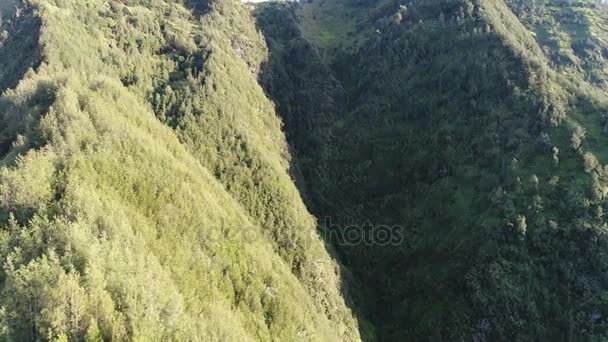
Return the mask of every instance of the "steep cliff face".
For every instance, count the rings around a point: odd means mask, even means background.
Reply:
[[[0,176],[0,261],[0,336],[17,340],[45,340],[49,339],[90,340],[359,340],[357,322],[345,303],[338,265],[331,259],[316,231],[316,222],[307,211],[289,176],[289,157],[279,118],[256,80],[258,67],[266,57],[266,48],[246,8],[236,1],[195,2],[133,1],[32,1],[20,5],[21,14],[1,26],[9,32],[0,49],[2,64],[1,79],[6,90],[0,99],[2,156]],[[33,62],[14,63],[14,57]]]
[[[331,125],[310,126],[308,135],[302,139],[300,131],[287,133],[298,150],[312,186],[312,201],[319,217],[331,217],[326,228],[332,237],[347,235],[353,225],[369,236],[384,226],[400,228],[403,243],[347,243],[334,239],[343,261],[364,289],[359,302],[375,327],[380,340],[421,339],[554,339],[604,336],[606,271],[605,190],[603,115],[608,103],[595,78],[602,66],[600,24],[592,25],[597,39],[587,41],[586,60],[565,66],[555,58],[556,51],[538,31],[547,27],[559,27],[559,17],[571,9],[565,4],[549,3],[550,13],[540,18],[535,11],[497,0],[463,1],[317,1],[311,3],[260,7],[258,19],[272,49],[266,90],[277,101],[286,121],[306,122],[308,117],[330,117]],[[603,8],[592,2],[575,2],[580,19],[569,21],[565,30],[573,34],[586,24],[581,15],[597,23],[607,17]],[[330,148],[313,150],[306,147],[309,141],[326,141]],[[276,84],[302,85],[292,94]],[[303,75],[317,83],[317,87],[300,82]],[[306,63],[290,63],[313,54]],[[311,89],[322,89],[329,101]]]

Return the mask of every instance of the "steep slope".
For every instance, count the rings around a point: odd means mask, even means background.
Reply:
[[[0,3],[0,304],[0,340],[201,340],[205,341],[508,340],[602,340],[608,338],[607,184],[608,178],[606,71],[606,10],[595,1],[551,1],[481,0],[318,0],[302,3],[268,3],[253,7],[234,0],[195,1],[133,0],[13,0]],[[330,258],[334,247],[344,267]]]
[[[314,61],[307,63],[308,71],[322,59],[341,85],[332,93],[337,104],[346,95],[345,105],[322,110],[334,123],[328,128],[313,127],[311,134],[320,141],[330,140],[332,148],[321,150],[298,149],[299,159],[309,160],[304,175],[323,175],[325,181],[305,180],[325,185],[312,190],[317,215],[331,217],[326,227],[348,268],[352,269],[366,292],[367,312],[381,340],[425,339],[526,340],[605,338],[607,269],[606,205],[605,138],[601,117],[608,107],[605,96],[580,72],[564,73],[538,44],[537,39],[502,0],[452,1],[349,1],[319,0],[308,4],[261,6],[258,20],[276,57],[271,54],[266,89],[278,102],[288,123],[295,109],[297,120],[306,121],[300,115],[318,116],[319,111],[301,111],[297,108],[311,108],[307,96],[289,96],[277,84],[298,84],[302,63],[290,64],[285,56],[294,56],[294,42],[303,41],[322,50]],[[401,243],[344,239],[354,225],[364,237],[392,227],[400,228]],[[289,17],[282,31],[272,16]],[[306,146],[306,141],[289,132],[296,146]],[[319,80],[321,90],[325,87],[328,76]],[[601,8],[588,7],[599,16]]]
[[[564,73],[573,73],[583,78],[594,85],[606,89],[606,45],[608,41],[608,32],[605,27],[608,22],[608,16],[605,5],[600,1],[583,0],[566,2],[554,1],[529,1],[524,2],[512,0],[506,1],[513,11],[533,34],[554,68],[558,69]]]
[[[331,260],[288,174],[288,152],[274,109],[257,84],[255,74],[266,53],[247,11],[236,1],[189,2],[139,1],[59,1],[33,0],[20,5],[28,20],[12,19],[5,46],[1,47],[3,88],[10,87],[20,78],[17,88],[4,91],[0,101],[2,161],[0,176],[0,261],[0,337],[11,340],[295,340],[358,340],[357,324],[343,298],[338,266]],[[26,73],[11,64],[15,52],[34,60],[20,67],[40,66]]]
[[[14,87],[28,69],[34,66],[40,59],[37,39],[40,26],[39,19],[33,15],[31,8],[25,8],[17,7],[17,3],[13,1],[7,1],[0,4],[0,26],[3,28],[0,31],[0,58],[3,62],[3,66],[0,70],[0,89],[3,90],[10,87]],[[15,8],[20,8],[17,14]]]

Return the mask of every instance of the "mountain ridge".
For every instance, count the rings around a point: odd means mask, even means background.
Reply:
[[[308,173],[330,177],[329,181],[316,187],[321,216],[332,216],[330,231],[370,221],[374,225],[398,224],[404,228],[408,246],[338,246],[341,258],[362,284],[367,311],[380,340],[419,339],[521,339],[602,336],[602,290],[605,279],[601,260],[605,243],[603,212],[601,163],[593,154],[603,148],[586,142],[603,141],[597,129],[600,114],[606,107],[605,96],[593,86],[557,69],[528,29],[503,1],[378,1],[342,2],[329,0],[291,6],[295,26],[305,26],[295,33],[317,44],[349,94],[346,108],[332,108],[323,113],[334,118],[328,134],[321,130],[311,134],[328,137],[333,152],[310,165]],[[350,24],[324,24],[332,18],[367,24],[363,41],[343,46]],[[307,108],[306,100],[289,98],[269,87],[280,108]],[[552,284],[565,281],[562,274],[570,274],[571,288],[554,288]],[[576,255],[576,266],[558,255]],[[283,36],[280,44],[290,47],[293,41]],[[305,158],[319,154],[316,150],[304,151]],[[296,75],[303,68],[297,64],[290,71]],[[272,40],[281,35],[270,30]],[[603,16],[599,6],[593,12]]]
[[[603,52],[605,8],[590,0],[567,3],[551,0],[524,3],[514,0],[321,0],[250,5],[234,0],[193,1],[137,0],[24,0],[9,17],[4,3],[0,38],[0,340],[289,340],[343,341],[428,340],[553,340],[604,339],[606,334],[608,272],[606,222],[608,184],[606,118],[608,107],[603,74],[608,68]],[[361,240],[349,241],[353,227]]]
[[[129,1],[86,6],[73,1],[32,1],[27,3],[42,22],[40,41],[43,63],[3,96],[3,142],[13,146],[4,158],[1,180],[2,216],[6,225],[2,232],[2,334],[8,338],[25,339],[151,340],[162,339],[260,340],[285,339],[300,336],[315,340],[354,340],[359,331],[341,296],[336,274],[337,270],[315,233],[315,223],[306,211],[287,175],[287,156],[278,121],[252,76],[264,48],[239,2],[209,2],[202,12],[178,3]],[[201,85],[205,108],[191,97],[182,97],[176,123],[172,112],[174,98],[154,89],[188,91],[190,85],[168,84],[163,80],[181,74],[194,86]],[[286,214],[269,202],[261,206],[255,202],[264,198],[251,196],[255,188],[286,199]],[[249,97],[235,98],[228,111],[213,97],[235,92]],[[196,116],[204,111],[207,126],[213,124],[220,135],[197,130]],[[233,35],[223,16],[244,19],[241,34]],[[215,142],[209,139],[202,150],[195,143],[215,137],[221,160],[206,152]],[[237,117],[266,132],[261,136],[234,121]],[[237,186],[244,171],[256,184],[242,183],[246,192]],[[289,227],[275,221],[271,216],[291,220]],[[31,300],[39,303],[32,308],[24,304]],[[216,105],[220,116],[211,117]],[[232,164],[221,165],[233,157]]]

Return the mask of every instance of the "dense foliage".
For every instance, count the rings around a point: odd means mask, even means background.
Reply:
[[[263,341],[450,340],[603,340],[608,338],[608,242],[606,217],[608,185],[608,59],[608,11],[601,2],[590,0],[318,0],[250,6],[235,0],[4,0],[0,6],[0,340],[140,340]],[[357,227],[372,235],[379,226],[392,227],[401,238],[388,243],[344,243],[348,228]]]
[[[561,2],[481,0],[435,1],[347,1],[317,0],[309,4],[271,5],[260,8],[258,19],[271,47],[265,86],[288,122],[332,122],[331,126],[312,124],[306,137],[288,131],[303,167],[311,199],[318,215],[332,217],[328,230],[345,230],[350,225],[400,225],[406,241],[395,246],[358,244],[338,246],[343,261],[355,274],[363,289],[359,310],[370,319],[380,340],[426,339],[449,340],[578,340],[585,338],[606,339],[608,264],[606,260],[606,145],[605,115],[608,103],[600,88],[605,62],[600,49],[602,39],[588,39],[575,64],[564,64],[562,56],[538,31],[548,27],[555,31],[572,10],[596,19],[595,33],[605,34],[599,22],[608,16],[595,2],[571,2],[573,8]],[[573,33],[583,29],[584,18],[561,25]],[[309,149],[311,141],[321,141],[331,148]]]
[[[331,259],[290,177],[288,149],[273,107],[256,81],[258,68],[266,56],[266,49],[247,8],[236,1],[184,2],[153,0],[92,1],[62,0],[32,0],[23,3],[1,27],[6,34],[1,47],[0,149],[0,340],[219,340],[359,340],[357,323],[345,304],[339,266]]]

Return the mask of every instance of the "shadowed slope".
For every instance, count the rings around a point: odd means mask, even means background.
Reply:
[[[276,19],[259,21],[277,48],[268,88],[287,118],[294,113],[300,122],[317,116],[319,111],[301,112],[300,108],[311,108],[306,96],[290,97],[277,84],[295,84],[302,69],[283,57],[303,35],[321,49],[346,93],[346,107],[327,111],[336,121],[328,128],[310,130],[318,141],[329,139],[331,148],[322,153],[304,148],[298,151],[300,159],[312,159],[304,173],[311,177],[322,174],[327,181],[317,183],[313,199],[319,215],[332,217],[331,231],[343,231],[350,225],[397,225],[403,228],[403,245],[357,244],[338,247],[344,263],[359,278],[371,304],[367,312],[381,340],[424,339],[539,339],[604,337],[606,310],[604,289],[607,283],[605,204],[606,174],[600,159],[605,149],[596,142],[602,138],[589,120],[608,108],[605,97],[579,79],[567,78],[555,71],[534,38],[503,1],[319,1],[309,5],[292,5],[295,27],[271,30]],[[346,46],[327,38],[348,35],[348,27],[358,27]],[[592,128],[586,141],[583,126]],[[260,15],[272,16],[272,6]],[[305,146],[300,138],[293,143]],[[336,19],[326,26],[326,18]]]

